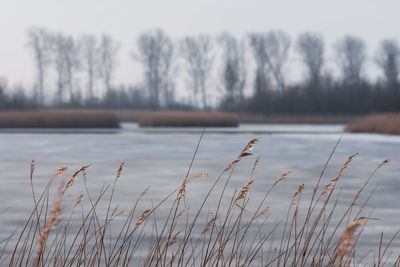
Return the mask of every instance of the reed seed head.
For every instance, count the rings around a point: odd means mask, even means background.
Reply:
[[[250,180],[249,180],[247,184],[244,186],[242,188],[239,192],[237,198],[236,196],[236,201],[240,199],[244,199],[246,196],[250,188],[250,185],[255,181],[252,179]]]

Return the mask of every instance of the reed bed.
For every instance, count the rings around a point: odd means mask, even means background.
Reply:
[[[351,123],[347,126],[346,131],[351,132],[379,133],[384,134],[391,134],[396,135],[400,134],[400,113],[388,113],[386,114],[378,114],[367,116],[361,119],[355,121]]]
[[[344,211],[338,212],[336,208],[340,195],[336,187],[357,154],[349,155],[335,177],[324,180],[324,173],[338,144],[333,149],[314,185],[306,185],[299,181],[299,186],[287,199],[288,210],[285,216],[276,222],[270,222],[269,194],[293,175],[288,170],[273,180],[262,199],[251,199],[252,189],[257,184],[256,171],[261,157],[252,157],[259,138],[252,138],[222,170],[218,177],[211,177],[204,173],[192,176],[191,167],[196,158],[203,134],[199,140],[186,174],[176,189],[166,194],[162,200],[145,207],[141,204],[147,196],[148,187],[133,202],[129,209],[122,211],[114,200],[117,193],[117,183],[123,176],[125,160],[116,169],[116,176],[109,185],[105,185],[97,194],[93,194],[87,186],[91,166],[85,165],[65,177],[67,166],[59,166],[40,195],[35,191],[34,181],[35,160],[31,163],[30,179],[34,206],[24,225],[0,243],[3,247],[0,257],[1,265],[18,266],[286,266],[382,266],[389,263],[399,267],[400,255],[398,250],[391,251],[391,246],[397,237],[395,232],[390,242],[384,242],[382,237],[376,241],[376,251],[363,251],[356,246],[372,215],[367,207],[370,193],[366,193],[370,181],[376,172],[390,161],[384,159],[360,186]],[[253,160],[254,164],[242,186],[233,190],[227,190],[232,187],[231,180],[237,167],[243,160]],[[191,204],[189,187],[196,187],[195,181],[201,183],[205,179],[211,180],[210,186],[197,206]],[[76,201],[65,202],[66,196],[74,186],[82,186],[83,193],[76,196]],[[72,216],[76,212],[81,222],[73,227]],[[312,186],[311,195],[305,198],[303,189],[308,186]],[[162,209],[168,216],[160,217],[156,214]],[[66,206],[71,206],[71,214],[65,213]],[[58,184],[58,190],[50,190]],[[364,194],[368,196],[359,201]]]
[[[361,118],[360,116],[344,115],[319,115],[283,114],[266,115],[258,114],[224,112],[225,113],[233,114],[238,117],[239,123],[296,123],[319,124],[346,124]],[[122,122],[138,122],[142,118],[149,115],[160,114],[165,112],[177,114],[196,113],[201,113],[201,111],[196,112],[192,111],[160,111],[138,110],[112,110]]]
[[[322,115],[308,114],[310,115],[304,114],[275,114],[271,115],[251,114],[240,113],[239,118],[240,122],[249,123],[277,123],[290,124],[294,123],[303,124],[346,124],[351,122],[360,118],[360,116],[348,115]]]
[[[39,110],[37,111],[4,111],[0,112],[0,128],[119,128],[119,119],[113,112],[96,110]]]
[[[167,111],[163,112],[159,112],[149,113],[140,118],[138,122],[140,127],[206,127],[234,127],[238,126],[239,121],[237,115],[231,113],[215,112],[186,112]]]

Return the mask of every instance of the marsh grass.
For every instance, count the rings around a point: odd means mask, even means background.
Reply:
[[[400,134],[400,113],[387,113],[385,114],[376,114],[365,117],[354,121],[347,126],[346,131],[351,132],[379,133],[384,134]]]
[[[273,114],[269,115],[248,113],[238,112],[222,112],[228,114],[232,114],[237,117],[239,123],[292,123],[315,124],[347,124],[361,118],[361,116],[343,115],[334,115],[290,114]],[[140,121],[144,117],[157,115],[163,113],[177,114],[196,113],[204,113],[201,111],[192,111],[164,110],[160,111],[142,110],[112,110],[122,122],[136,122]]]
[[[336,210],[340,195],[336,188],[356,154],[350,155],[334,178],[324,181],[324,173],[339,142],[334,147],[313,187],[311,195],[303,199],[305,185],[301,181],[298,187],[287,199],[288,209],[285,216],[276,222],[270,222],[270,212],[269,195],[292,175],[287,171],[274,179],[262,198],[251,200],[252,188],[257,182],[255,172],[261,157],[255,159],[248,178],[244,180],[241,188],[228,190],[237,165],[243,160],[250,160],[258,138],[253,138],[221,172],[218,177],[210,177],[205,173],[194,176],[190,172],[204,134],[202,134],[197,145],[187,172],[180,184],[157,203],[143,202],[149,188],[144,189],[128,210],[121,210],[114,200],[119,179],[123,179],[123,161],[118,168],[113,182],[104,186],[95,196],[88,188],[87,175],[92,167],[85,165],[73,172],[69,179],[62,178],[67,168],[61,165],[39,195],[34,188],[34,174],[35,162],[32,160],[30,176],[34,206],[24,225],[0,243],[4,247],[0,256],[1,265],[18,266],[204,266],[355,266],[362,264],[382,266],[390,259],[395,266],[399,266],[400,256],[399,251],[390,252],[390,247],[397,234],[388,242],[384,243],[382,236],[376,243],[376,251],[363,251],[356,246],[372,214],[367,207],[371,192],[359,202],[376,172],[389,161],[384,160],[363,183],[345,209],[340,211]],[[201,183],[205,179],[210,179],[210,186],[196,205],[191,205],[190,196],[187,186],[194,181]],[[83,185],[82,192],[74,201],[64,202],[71,187]],[[73,227],[72,215],[78,215],[81,222]],[[71,207],[69,215],[65,213],[66,205]],[[161,218],[157,214],[162,210],[166,215]],[[58,190],[50,190],[58,183]]]
[[[4,111],[0,112],[0,128],[119,128],[119,119],[113,112],[97,110],[38,110],[36,111]]]
[[[234,127],[238,126],[239,121],[239,117],[235,114],[231,113],[217,112],[188,112],[166,111],[161,112],[154,112],[146,114],[141,117],[138,122],[139,126],[144,127],[206,127],[213,127],[217,126],[222,127]]]

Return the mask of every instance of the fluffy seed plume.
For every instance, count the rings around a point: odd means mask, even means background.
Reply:
[[[261,156],[260,155],[258,156],[257,157],[253,165],[252,171],[253,173],[256,168],[260,160]]]
[[[344,170],[347,168],[348,168],[349,164],[352,160],[354,157],[358,155],[358,153],[355,153],[348,157],[348,158],[343,165],[340,170],[338,175],[331,180],[326,186],[324,190],[322,191],[321,195],[326,195],[331,192],[334,188],[336,184],[342,175]]]
[[[60,177],[63,173],[63,172],[67,170],[69,168],[66,166],[60,166],[52,176],[51,179],[51,181],[52,183],[54,179]]]
[[[379,168],[390,162],[390,159],[388,158],[384,160],[379,164],[378,168]]]
[[[33,158],[31,162],[30,173],[30,179],[32,183],[32,181],[33,174],[35,167],[35,159]]]
[[[300,195],[304,187],[304,184],[300,184],[302,185],[299,185],[292,199],[292,205],[296,205],[296,204],[300,197]]]
[[[72,186],[76,181],[77,175],[81,172],[86,170],[90,165],[85,165],[83,166],[74,172],[71,177],[66,186],[66,189]]]
[[[60,215],[61,211],[61,204],[63,192],[62,191],[64,184],[62,181],[57,191],[57,198],[54,203],[51,209],[51,213],[49,218],[44,228],[40,234],[38,239],[39,247],[37,253],[37,261],[36,261],[39,265],[44,250],[46,241],[49,233],[54,227],[58,222],[58,219]]]
[[[124,165],[126,161],[124,160],[120,165],[118,170],[117,173],[115,180],[116,182],[118,180],[120,176]]]
[[[255,144],[259,139],[260,138],[256,137],[252,139],[251,139],[248,143],[244,148],[237,158],[230,163],[225,169],[225,171],[229,170],[230,169],[234,166],[244,157],[253,155],[250,151],[253,149]]]
[[[141,192],[141,196],[144,196],[150,188],[151,187],[146,187],[142,193]]]
[[[240,199],[241,199],[245,198],[250,188],[250,185],[255,181],[252,179],[250,180],[249,180],[247,184],[244,186],[242,188],[239,192],[237,198],[236,196],[236,201]]]
[[[255,219],[264,215],[269,211],[270,207],[268,204],[260,213],[254,216],[254,220]]]
[[[176,242],[177,237],[180,233],[182,231],[179,231],[173,235],[167,242],[167,247],[171,246],[172,245]]]
[[[182,183],[178,190],[177,197],[179,199],[186,196],[186,185],[188,181],[189,180],[185,178]]]
[[[348,224],[343,234],[340,239],[339,245],[336,253],[336,257],[335,258],[339,257],[342,259],[347,255],[351,255],[351,251],[355,243],[355,240],[354,235],[356,231],[365,221],[365,219],[358,219]]]
[[[140,226],[141,224],[144,220],[148,212],[150,212],[150,210],[148,209],[146,209],[142,211],[139,216],[138,220],[136,222],[136,227]]]
[[[278,178],[274,183],[273,186],[274,186],[282,180],[289,174],[291,173],[291,171],[287,171],[284,173],[279,177]]]
[[[203,229],[202,234],[203,234],[208,231],[208,230],[211,225],[216,219],[217,217],[215,216],[209,220]]]
[[[79,195],[75,203],[75,206],[79,204],[83,199],[83,195],[84,197],[83,193]]]
[[[208,173],[199,173],[198,175],[194,176],[190,179],[187,180],[187,183],[196,183],[196,179],[200,179],[205,177],[208,176]]]
[[[193,177],[194,178],[202,178],[208,176],[208,173],[199,173],[199,174]]]
[[[182,209],[177,216],[179,218],[180,217],[185,213],[186,209]]]

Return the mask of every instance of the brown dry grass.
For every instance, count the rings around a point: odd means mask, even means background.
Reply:
[[[393,134],[400,134],[400,113],[388,113],[386,114],[377,114],[368,116],[355,121],[351,123],[347,126],[346,131],[351,132],[365,132],[370,133]]]
[[[238,118],[239,123],[300,123],[323,124],[338,124],[349,123],[355,120],[360,118],[360,116],[342,115],[286,115],[282,114],[268,115],[255,114],[241,113],[228,113],[231,114],[235,114]],[[184,114],[189,113],[204,113],[200,111],[199,112],[187,111],[157,111],[135,110],[115,110],[113,111],[122,122],[138,122],[142,118],[146,116],[164,113]]]
[[[238,124],[238,116],[234,114],[230,113],[214,112],[184,112],[168,111],[166,112],[161,112],[149,113],[140,118],[138,123],[140,127],[206,127],[213,127],[217,126],[222,127],[236,127]]]
[[[285,114],[264,115],[256,114],[239,114],[239,118],[240,122],[255,123],[286,123],[291,124],[289,123],[310,124],[338,124],[349,123],[355,120],[360,118],[360,116],[348,115],[307,115]]]
[[[377,241],[376,248],[369,251],[363,251],[357,244],[371,215],[366,206],[371,195],[367,195],[361,202],[356,202],[376,172],[389,161],[383,160],[364,182],[353,199],[348,202],[348,208],[337,209],[340,194],[335,186],[322,198],[324,187],[320,186],[325,180],[324,173],[340,140],[333,149],[311,191],[303,191],[304,184],[300,185],[294,193],[287,196],[288,206],[287,216],[276,222],[269,220],[270,208],[268,196],[279,184],[285,182],[286,172],[267,188],[264,197],[250,201],[251,195],[250,184],[257,186],[258,180],[250,179],[238,194],[242,197],[237,198],[237,190],[225,190],[231,186],[230,180],[240,162],[238,160],[230,169],[224,169],[215,177],[206,177],[211,179],[209,189],[205,190],[202,198],[196,200],[201,206],[193,208],[190,193],[179,194],[180,187],[166,194],[164,198],[156,204],[151,201],[141,202],[147,189],[133,201],[128,210],[120,210],[113,199],[116,184],[119,180],[125,161],[121,163],[111,184],[102,187],[96,196],[86,187],[86,169],[79,168],[71,176],[83,175],[83,179],[79,179],[73,186],[83,185],[85,198],[80,194],[76,203],[65,201],[65,205],[74,205],[69,216],[59,205],[65,196],[65,190],[58,190],[54,204],[50,205],[49,195],[54,179],[50,179],[43,192],[35,194],[32,176],[36,165],[32,160],[30,177],[34,207],[24,226],[0,243],[0,263],[6,266],[332,266],[383,266],[389,259],[393,261],[393,266],[400,266],[400,255],[394,243],[399,231],[388,242],[383,239],[383,232]],[[242,155],[253,148],[256,139],[252,139],[244,148],[238,158],[245,160],[252,155]],[[203,135],[199,140],[184,180],[185,187]],[[350,163],[353,155],[345,161],[337,176],[342,176]],[[72,213],[78,214],[78,225],[72,225]],[[65,165],[56,170],[57,176],[62,176]],[[98,215],[100,208],[106,208],[106,217]],[[157,213],[162,208],[168,216],[158,217]],[[259,159],[257,158],[250,173],[251,177]],[[8,240],[17,240],[10,248]],[[151,234],[148,242],[144,239],[146,234]],[[139,204],[147,206],[147,209],[139,208]],[[309,194],[309,198],[303,198],[303,194]],[[64,179],[60,178],[62,189]],[[217,197],[218,201],[214,200],[212,196]],[[100,201],[106,204],[101,206]]]
[[[113,112],[96,110],[39,110],[37,111],[4,111],[0,112],[0,128],[115,128],[119,127],[119,119]]]

